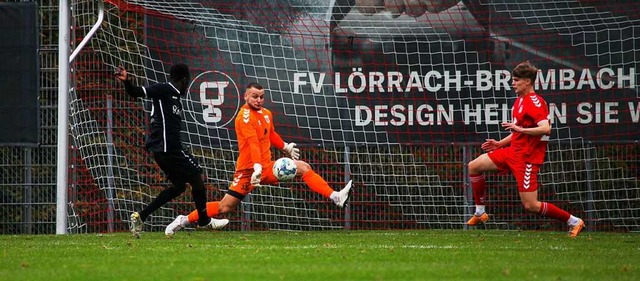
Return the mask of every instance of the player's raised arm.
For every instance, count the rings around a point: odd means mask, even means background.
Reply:
[[[502,123],[502,127],[508,130],[514,131],[533,136],[550,135],[551,129],[549,120],[544,119],[538,122],[536,127],[528,128],[521,127],[516,125],[515,123],[505,122]]]
[[[497,141],[494,139],[486,139],[486,140],[481,146],[482,149],[487,152],[495,150],[506,146],[510,144],[511,140],[511,134],[508,135],[508,136],[504,138],[499,141]]]
[[[114,74],[117,79],[123,82],[124,86],[125,86],[125,90],[128,95],[134,97],[146,97],[144,88],[134,85],[128,78],[128,74],[125,68],[121,66],[119,66],[116,70]]]

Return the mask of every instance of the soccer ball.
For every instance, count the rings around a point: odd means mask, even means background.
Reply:
[[[297,171],[297,167],[294,160],[286,157],[277,159],[273,165],[273,173],[279,181],[284,181],[293,179],[295,176]]]

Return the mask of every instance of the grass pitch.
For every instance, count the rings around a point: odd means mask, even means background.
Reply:
[[[163,233],[143,233],[141,239],[133,239],[129,233],[47,236],[8,235],[0,236],[1,253],[0,280],[424,280],[640,280],[640,235],[633,234],[583,232],[577,239],[571,239],[558,232],[458,230],[454,231],[412,231],[243,232],[227,231],[208,232],[204,231],[180,232],[170,239],[164,237]]]

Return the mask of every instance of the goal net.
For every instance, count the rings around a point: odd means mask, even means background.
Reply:
[[[257,188],[229,218],[229,229],[263,230],[462,228],[474,208],[466,164],[482,153],[479,145],[487,138],[499,139],[508,136],[499,123],[509,120],[515,94],[511,88],[510,72],[517,63],[528,60],[540,68],[535,90],[549,102],[553,126],[546,161],[541,170],[540,200],[551,202],[584,219],[591,230],[639,231],[640,206],[639,171],[640,104],[637,84],[640,36],[640,10],[629,1],[518,1],[500,0],[432,1],[275,0],[263,1],[104,1],[105,19],[94,38],[72,65],[71,132],[73,136],[69,218],[69,232],[126,230],[129,213],[143,208],[169,183],[143,147],[150,106],[148,101],[129,98],[112,74],[116,66],[124,65],[139,86],[168,81],[168,68],[175,63],[189,64],[193,81],[183,102],[184,141],[203,167],[210,201],[221,199],[231,182],[237,153],[237,143],[232,121],[243,102],[244,85],[255,81],[266,87],[266,107],[274,113],[276,128],[285,141],[299,143],[303,159],[337,191],[350,179],[355,186],[348,208],[342,209],[309,190],[301,180]],[[489,228],[565,230],[564,224],[524,213],[511,175],[492,174],[487,176]],[[178,214],[189,212],[193,207],[188,191],[149,217],[146,230],[159,231]],[[74,42],[81,40],[96,20],[99,6],[96,1],[74,1],[73,10]],[[275,150],[275,158],[285,155]]]

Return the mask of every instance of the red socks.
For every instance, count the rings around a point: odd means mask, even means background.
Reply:
[[[485,203],[486,191],[486,185],[485,176],[482,174],[478,175],[470,175],[471,185],[473,190],[473,194],[474,200],[475,205],[486,205]]]
[[[555,204],[545,202],[541,202],[541,205],[539,213],[540,215],[558,220],[563,222],[567,222],[569,219],[571,215],[567,212],[561,209],[554,205]]]

